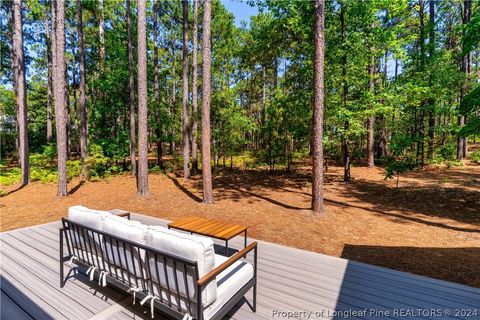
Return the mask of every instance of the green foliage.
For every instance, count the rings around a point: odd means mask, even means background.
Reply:
[[[108,175],[107,168],[109,163],[109,159],[104,155],[102,147],[94,144],[90,144],[88,157],[86,162],[88,169],[88,178],[91,180],[98,180]]]
[[[470,157],[472,161],[472,162],[476,163],[480,163],[480,151],[475,151],[471,153]]]
[[[457,147],[455,144],[451,143],[441,147],[438,151],[438,156],[441,160],[446,161],[451,161],[455,160],[457,152]]]
[[[386,167],[386,179],[393,179],[396,174],[398,176],[414,169],[417,167],[415,160],[410,157],[404,157],[406,158],[396,159],[392,160]]]
[[[7,169],[3,168],[0,172],[0,184],[3,186],[7,186],[15,184],[19,182],[21,177],[21,171],[20,169],[15,167],[16,168]]]
[[[50,143],[45,146],[43,151],[42,154],[47,157],[51,160],[53,160],[56,158],[57,154],[57,150],[56,145]]]
[[[457,136],[469,136],[480,133],[479,101],[480,88],[475,81],[480,60],[478,54],[480,11],[479,2],[472,2],[472,20],[464,26],[461,15],[463,3],[451,0],[435,2],[435,27],[429,23],[428,2],[423,2],[424,13],[420,15],[421,3],[400,0],[342,1],[325,2],[325,59],[324,154],[330,159],[341,159],[344,145],[348,146],[352,159],[366,159],[366,119],[374,118],[375,146],[378,150],[379,134],[384,131],[388,140],[389,150],[382,163],[386,163],[388,176],[398,175],[423,161],[430,143],[428,122],[430,114],[437,123],[431,129],[435,134],[433,158],[425,160],[455,164],[455,144]],[[219,0],[212,2],[212,95],[211,99],[212,153],[216,159],[227,157],[250,168],[288,166],[296,160],[310,156],[312,104],[313,2],[284,0],[246,1],[260,7],[260,12],[247,24],[236,27],[234,17]],[[129,80],[125,2],[108,0],[104,5],[106,60],[100,61],[98,27],[99,9],[95,1],[82,1],[83,6],[88,97],[88,138],[90,150],[87,162],[89,179],[99,179],[124,172],[129,154]],[[153,88],[153,59],[148,59],[148,75],[149,141],[152,153],[157,142],[176,143],[177,153],[181,142],[182,47],[181,20],[182,2],[168,0],[163,2],[159,15],[159,102],[155,102]],[[49,8],[44,1],[26,0],[24,24],[27,69],[28,127],[33,181],[55,182],[56,145],[46,142],[47,92],[47,66],[44,25]],[[70,157],[68,164],[68,179],[80,175],[78,125],[78,40],[76,36],[75,5],[66,6],[66,59],[68,82]],[[11,84],[11,63],[9,53],[8,24],[5,41],[0,42],[2,73],[0,77],[1,150],[3,159],[15,160],[15,96]],[[467,51],[474,51],[471,74],[466,76],[458,64]],[[14,183],[19,179],[19,170],[5,168],[0,176],[1,182]],[[153,52],[151,2],[148,2],[148,52]],[[180,167],[181,158],[174,154],[172,162],[167,162],[165,173]],[[133,45],[137,44],[136,11],[132,9]],[[466,115],[467,123],[461,128],[457,123],[458,115]],[[436,37],[432,53],[428,36],[432,29]],[[10,14],[7,6],[0,6],[2,17]],[[368,70],[373,63],[374,75],[370,77]],[[160,172],[160,167],[153,167],[150,172]],[[399,73],[393,74],[397,63]],[[199,51],[200,71],[202,59]]]

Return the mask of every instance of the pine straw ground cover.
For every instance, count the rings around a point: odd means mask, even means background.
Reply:
[[[324,217],[313,217],[309,211],[310,197],[309,173],[307,168],[290,174],[249,171],[217,172],[214,184],[215,204],[206,206],[201,203],[201,178],[197,175],[187,182],[173,174],[150,174],[150,195],[145,197],[136,196],[135,179],[127,175],[113,177],[107,181],[90,182],[82,184],[75,180],[69,183],[70,195],[64,198],[56,198],[56,184],[33,183],[20,189],[15,186],[4,188],[6,195],[1,198],[1,227],[2,231],[59,220],[71,205],[80,204],[99,209],[119,208],[171,220],[190,215],[198,215],[247,225],[251,237],[317,252],[459,283],[480,287],[480,165],[468,163],[465,167],[418,171],[400,178],[400,187],[395,189],[395,181],[384,181],[384,169],[352,168],[353,181],[347,185],[341,182],[342,170],[338,167],[329,167],[325,180],[326,213]]]

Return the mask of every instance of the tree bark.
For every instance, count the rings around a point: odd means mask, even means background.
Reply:
[[[193,36],[192,69],[192,116],[191,139],[191,147],[192,167],[192,171],[194,174],[198,172],[197,139],[197,133],[198,127],[197,123],[198,109],[197,85],[198,65],[198,56],[197,52],[198,48],[198,0],[194,0],[193,17]]]
[[[171,153],[172,155],[174,159],[175,157],[175,151],[176,147],[175,142],[175,130],[176,108],[176,53],[173,38],[172,40],[172,55],[173,59],[172,64],[172,91],[170,111],[171,129],[170,154]]]
[[[156,0],[154,1],[153,16],[154,14],[153,26],[153,35],[154,39],[153,62],[154,86],[155,115],[156,121],[155,131],[157,142],[157,151],[156,164],[163,168],[162,157],[162,137],[160,109],[159,84],[158,56],[158,18],[159,2]]]
[[[87,122],[86,87],[85,58],[85,48],[84,41],[83,28],[82,7],[81,0],[76,0],[77,12],[77,25],[79,52],[79,62],[80,78],[79,82],[80,100],[80,151],[82,167],[81,176],[82,181],[85,181],[87,178],[87,163],[86,163],[88,155],[87,140]]]
[[[429,135],[427,154],[427,158],[431,160],[434,156],[435,136],[436,119],[435,110],[435,99],[431,98],[429,102],[428,123],[428,137]],[[435,50],[435,0],[430,0],[429,3],[430,20],[429,33],[429,52],[430,64],[433,65],[433,62]],[[433,80],[433,74],[431,74],[429,81],[431,87]]]
[[[102,75],[104,71],[105,59],[105,46],[104,25],[104,0],[99,0],[98,4],[100,13],[99,22],[99,51],[100,69]]]
[[[134,67],[132,41],[131,15],[130,0],[126,0],[126,12],[127,22],[128,44],[128,52],[129,74],[129,97],[130,109],[129,113],[130,125],[130,142],[129,146],[130,150],[131,170],[131,175],[135,177],[137,173],[136,150],[136,140],[135,105],[135,92],[134,71]]]
[[[29,159],[28,131],[27,108],[27,99],[26,84],[25,65],[23,43],[22,0],[15,0],[13,3],[13,20],[14,24],[13,33],[13,49],[16,68],[14,69],[15,73],[16,97],[17,119],[18,125],[18,129],[17,133],[19,142],[18,151],[18,156],[20,160],[21,172],[21,184],[25,185],[29,183],[30,176]]]
[[[65,69],[65,0],[56,0],[54,3],[54,19],[52,16],[52,21],[54,21],[55,28],[54,75],[54,98],[55,104],[56,126],[57,157],[58,175],[58,187],[57,196],[67,196],[67,174],[66,170],[67,154],[67,111],[65,101]]]
[[[374,124],[375,120],[373,116],[368,116],[367,121],[367,168],[374,168]],[[369,88],[372,100],[374,93],[374,81],[375,65],[373,53],[373,48],[371,48],[371,61],[368,69],[369,75]]]
[[[211,20],[211,0],[204,0],[203,25],[203,45],[202,90],[202,169],[203,191],[203,204],[210,204],[214,201],[213,197],[212,186],[211,163],[210,120],[211,71],[211,30],[210,26]]]
[[[148,186],[148,121],[147,98],[147,55],[146,32],[146,2],[139,0],[138,3],[137,34],[138,50],[138,150],[138,164],[137,187],[137,193],[140,195],[146,195],[149,193]]]
[[[457,159],[462,160],[467,156],[468,150],[468,142],[467,137],[458,137],[457,140]],[[469,74],[471,66],[471,52],[466,52],[462,58],[461,70],[467,78]],[[470,22],[471,16],[471,0],[464,0],[463,12],[462,21],[464,26]],[[462,84],[460,92],[460,98],[462,100],[468,89],[467,82]],[[466,116],[463,114],[459,115],[458,123],[460,127],[463,127],[466,122]]]
[[[314,5],[314,16],[315,20],[314,25],[314,50],[313,63],[314,67],[313,90],[313,100],[312,143],[313,150],[312,151],[313,160],[312,177],[312,209],[314,214],[321,214],[324,212],[323,193],[323,161],[323,121],[324,99],[324,7],[325,5],[324,0],[315,0]]]
[[[344,109],[347,109],[348,90],[347,73],[347,52],[345,46],[346,46],[345,31],[345,13],[344,6],[342,3],[340,11],[341,36],[342,42],[342,78],[343,85],[342,100]],[[343,161],[344,169],[344,175],[343,182],[350,182],[350,156],[349,149],[348,132],[350,125],[348,118],[344,123],[344,133],[342,136]]]
[[[52,110],[53,98],[52,73],[52,42],[48,15],[48,11],[47,9],[44,25],[45,23],[45,31],[47,47],[47,142],[51,142],[53,138]],[[50,4],[51,7],[54,4],[50,3]]]
[[[190,155],[189,134],[188,97],[188,70],[189,66],[188,55],[188,0],[182,0],[183,14],[183,51],[182,49],[183,57],[182,84],[183,85],[182,94],[182,132],[183,170],[183,175],[184,179],[188,179],[190,176],[189,162]]]

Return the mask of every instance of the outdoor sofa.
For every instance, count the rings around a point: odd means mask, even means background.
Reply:
[[[62,226],[59,231],[60,247],[60,287],[64,286],[64,262],[69,260],[87,268],[87,274],[91,280],[96,279],[103,286],[110,284],[119,289],[133,293],[133,302],[136,298],[141,299],[141,304],[150,302],[152,318],[155,308],[177,319],[222,319],[244,296],[249,290],[253,288],[253,302],[251,306],[252,312],[256,311],[257,242],[253,242],[245,248],[230,257],[215,254],[213,241],[209,238],[171,230],[161,226],[150,226],[131,220],[129,214],[118,215],[105,211],[94,210],[81,206],[69,207],[68,218],[62,218]],[[253,265],[240,259],[252,251],[254,255]],[[68,255],[64,257],[64,240],[67,245]]]

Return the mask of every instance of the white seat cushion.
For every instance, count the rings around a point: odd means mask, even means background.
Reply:
[[[102,232],[104,219],[112,214],[107,211],[94,210],[87,208],[83,206],[77,205],[69,208],[68,213],[68,219],[71,221]],[[91,232],[77,232],[75,229],[71,240],[74,247],[83,250],[88,251],[92,250],[94,254],[95,248],[92,246],[95,245],[97,250],[101,250],[101,236],[95,235]]]
[[[242,261],[237,261],[221,273],[216,277],[217,291],[217,296],[214,303],[204,310],[204,319],[209,319],[219,311],[221,307],[227,303],[248,281],[252,279],[254,275],[254,271],[253,267],[250,263]],[[219,266],[229,258],[219,255],[215,255],[215,267]]]
[[[112,271],[112,275],[116,276],[121,280],[129,282],[128,278],[130,275],[130,281],[132,286],[141,287],[144,285],[142,279],[147,278],[144,261],[145,257],[145,251],[121,242],[117,242],[115,239],[105,236],[103,249],[105,258],[110,264],[112,268],[116,267],[117,272]],[[103,225],[103,232],[111,234],[119,238],[125,239],[145,246],[148,226],[136,221],[132,221],[122,217],[111,215],[104,220]]]
[[[205,275],[213,269],[215,264],[215,257],[213,241],[209,238],[179,232],[162,227],[155,226],[148,228],[147,235],[146,245],[154,249],[176,256],[193,261],[197,261],[198,265],[199,278]],[[195,293],[196,285],[194,280],[196,277],[193,268],[187,269],[185,273],[183,264],[176,263],[176,277],[175,277],[173,260],[169,259],[166,260],[166,271],[165,273],[164,262],[162,258],[157,259],[157,267],[153,257],[149,257],[149,266],[152,271],[152,280],[160,285],[164,289],[170,288],[171,291],[177,293],[176,288],[178,284],[178,292],[182,297],[189,297],[192,302],[196,302],[196,297]],[[202,303],[205,307],[213,303],[216,298],[216,283],[213,281],[202,290]],[[158,290],[158,286],[154,286],[154,292],[158,297],[162,296]],[[188,288],[185,284],[185,276],[187,280]],[[158,276],[154,270],[158,269]]]

